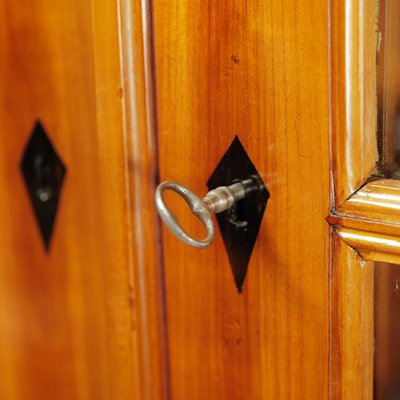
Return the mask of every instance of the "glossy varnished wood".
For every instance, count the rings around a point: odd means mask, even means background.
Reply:
[[[271,195],[253,254],[242,294],[237,293],[220,234],[211,248],[201,251],[187,247],[165,230],[163,234],[168,337],[171,385],[171,397],[175,399],[201,399],[328,398],[329,313],[328,246],[328,224],[324,221],[329,207],[328,123],[328,3],[320,1],[235,1],[229,2],[157,0],[153,2],[160,180],[172,179],[186,185],[199,194],[205,193],[207,180],[235,136],[239,137],[263,179]],[[181,204],[171,198],[169,204],[194,234],[201,235],[202,231]]]
[[[332,237],[331,346],[331,392],[334,399],[373,399],[373,365],[374,321],[373,315],[374,293],[374,261],[394,263],[400,262],[400,228],[398,212],[400,206],[399,183],[392,180],[374,180],[377,173],[376,105],[376,52],[379,39],[377,32],[377,10],[375,1],[331,1],[331,78],[332,174],[333,178],[332,207],[328,220],[332,226]],[[385,94],[391,99],[394,79],[385,81],[395,70],[391,61],[388,77],[379,73],[378,98],[382,98],[382,87],[386,84],[390,90]],[[389,171],[393,166],[393,140],[387,139],[384,144],[385,153],[381,159]],[[392,109],[384,116],[381,107],[379,118],[385,120],[388,129],[393,122]],[[380,69],[386,63],[387,57],[381,47],[378,59]]]
[[[262,399],[267,398],[344,399],[372,399],[373,368],[373,264],[367,260],[400,261],[399,185],[390,180],[371,182],[357,191],[376,170],[375,55],[375,0],[323,1],[184,1],[172,0],[138,1],[54,2],[40,0],[27,4],[17,0],[0,3],[0,364],[1,398],[13,400],[58,399]],[[220,234],[211,248],[201,251],[188,248],[165,230],[161,238],[152,198],[157,177],[179,181],[200,194],[207,192],[206,182],[235,135],[239,136],[271,194],[242,293],[238,295]],[[18,166],[19,161],[34,121],[39,116],[68,169],[50,253],[46,256]],[[184,205],[171,198],[167,199],[189,231],[199,236],[203,232]],[[331,254],[328,246],[329,230],[326,215],[331,226]]]
[[[382,179],[370,181],[356,192],[339,207],[333,213],[339,216],[357,218],[365,220],[375,221],[376,225],[388,224],[395,225],[400,225],[400,217],[398,211],[400,208],[400,182],[395,180]]]
[[[384,179],[370,182],[364,186],[333,212],[328,219],[337,229],[339,234],[347,244],[353,247],[363,258],[376,261],[393,262],[399,263],[400,259],[400,220],[398,211],[400,207],[400,183],[397,181]]]
[[[136,393],[139,381],[137,361],[133,349],[137,337],[131,276],[130,232],[125,141],[123,126],[122,84],[119,59],[118,4],[113,1],[82,2],[78,1],[58,2],[39,0],[34,2],[4,1],[0,4],[0,218],[0,370],[1,398],[13,400],[56,399],[131,399]],[[45,253],[39,232],[19,169],[18,164],[36,118],[41,120],[67,168],[67,172],[49,254]]]
[[[332,244],[331,319],[331,339],[330,343],[331,365],[331,382],[330,393],[332,399],[373,399],[373,354],[374,332],[373,326],[374,320],[374,264],[361,258],[356,251],[347,245],[337,233],[333,231]]]
[[[376,123],[377,119],[376,106],[376,67],[377,21],[375,0],[345,0],[331,0],[330,7],[330,74],[331,152],[333,186],[332,197],[332,206],[338,206],[363,185],[375,170],[378,156],[377,147]]]
[[[158,170],[156,143],[156,116],[155,111],[151,27],[151,11],[149,3],[138,0],[127,0],[120,3],[122,48],[121,55],[123,71],[125,100],[124,107],[126,139],[126,148],[129,164],[127,175],[129,181],[132,230],[132,250],[134,270],[135,306],[134,310],[137,316],[136,332],[138,333],[135,350],[138,355],[140,366],[136,398],[142,400],[169,399],[169,389],[166,334],[165,307],[165,295],[163,286],[161,233],[154,205],[154,194]]]

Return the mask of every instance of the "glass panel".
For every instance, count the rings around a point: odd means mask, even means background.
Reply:
[[[387,177],[400,178],[400,26],[399,22],[400,18],[400,0],[379,0],[379,27],[377,61],[377,75],[378,127],[379,131],[378,140],[380,155],[380,168],[383,175]]]
[[[374,325],[375,329],[374,382],[374,399],[381,400],[396,400],[400,399],[400,295],[400,265],[381,263],[375,263],[375,274],[374,278],[375,290],[375,321]]]

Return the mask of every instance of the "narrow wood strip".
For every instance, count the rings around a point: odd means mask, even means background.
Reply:
[[[398,258],[400,251],[400,182],[392,180],[385,179],[369,182],[335,210],[331,214],[328,218],[329,223],[337,228],[339,235],[364,258],[369,260],[391,262],[398,262]]]
[[[361,231],[344,228],[339,228],[338,232],[340,236],[346,243],[357,251],[363,258],[368,260],[389,262],[396,263],[400,263],[400,239],[387,235],[370,232]]]
[[[122,52],[121,54],[124,80],[125,125],[129,164],[127,175],[130,186],[132,237],[132,254],[134,270],[132,274],[133,309],[137,322],[134,333],[135,344],[139,355],[140,373],[140,386],[136,391],[136,398],[145,400],[160,399],[168,399],[168,370],[166,336],[166,327],[164,307],[165,302],[164,298],[162,266],[162,247],[159,223],[155,210],[153,197],[158,177],[157,146],[156,139],[156,113],[153,99],[154,85],[152,68],[151,17],[150,3],[145,0],[121,0],[120,7]]]
[[[331,399],[373,399],[373,347],[374,331],[373,318],[374,312],[374,266],[372,262],[362,260],[357,253],[343,241],[338,232],[333,231],[332,244],[331,316]]]
[[[392,225],[400,225],[400,181],[384,179],[373,181],[368,183],[355,193],[336,210],[336,214],[351,217],[355,217],[365,219],[374,220],[378,223],[389,223]]]
[[[375,17],[375,0],[366,0],[332,1],[330,3],[331,36],[330,65],[331,131],[333,184],[332,202],[336,207],[352,194],[368,179],[375,168],[377,159],[376,138],[376,69],[375,52],[376,48]]]

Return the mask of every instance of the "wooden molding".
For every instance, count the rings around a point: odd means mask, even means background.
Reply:
[[[344,241],[346,243],[357,251],[362,258],[366,260],[377,261],[391,263],[400,263],[400,241],[388,235],[374,233],[343,228],[339,228],[337,232]]]
[[[364,259],[378,261],[396,263],[400,263],[400,182],[398,181],[385,179],[369,182],[353,195],[339,207],[331,213],[328,219],[329,223],[335,227],[339,235],[346,243],[357,251]]]
[[[370,181],[355,193],[340,206],[336,210],[336,214],[351,218],[358,218],[375,222],[376,225],[389,224],[394,227],[396,226],[400,227],[400,181],[385,179]]]
[[[400,181],[383,179],[369,182],[350,197],[329,215],[328,220],[333,227],[332,238],[332,260],[331,315],[332,319],[331,332],[332,347],[331,358],[332,365],[331,386],[333,398],[372,398],[373,379],[374,295],[374,264],[370,261],[381,261],[391,263],[400,263]]]
[[[344,242],[337,231],[332,231],[332,255],[331,304],[331,389],[331,399],[373,399],[373,383],[374,303],[374,266],[372,262],[362,260],[355,251]]]
[[[377,153],[376,120],[376,5],[374,0],[331,0],[330,5],[330,45],[331,153],[331,168],[332,178],[331,205],[333,210],[328,218],[328,222],[333,226],[331,238],[331,288],[330,295],[331,309],[330,340],[331,344],[330,359],[330,393],[332,399],[373,399],[373,345],[374,263],[365,260],[380,256],[366,239],[375,237],[370,232],[383,235],[390,234],[391,230],[384,232],[376,231],[385,227],[373,218],[383,217],[383,208],[374,214],[368,214],[366,208],[367,203],[359,201],[366,192],[356,192],[374,173],[378,157]],[[363,247],[355,240],[362,234]]]
[[[125,131],[127,154],[129,165],[127,176],[130,188],[130,196],[132,236],[132,255],[134,267],[132,273],[132,287],[137,324],[133,333],[140,364],[140,382],[136,397],[144,400],[169,398],[168,389],[168,361],[166,340],[165,305],[162,259],[161,233],[153,198],[158,176],[158,162],[156,144],[156,115],[153,96],[154,84],[152,68],[151,15],[150,2],[138,0],[121,0],[120,5],[120,23],[122,72],[124,79],[122,92],[124,101]]]
[[[330,77],[331,114],[332,172],[333,185],[332,202],[333,207],[337,207],[358,189],[371,175],[375,168],[377,160],[376,129],[376,35],[375,31],[376,19],[375,0],[359,0],[339,1],[331,1],[330,19],[331,23]]]

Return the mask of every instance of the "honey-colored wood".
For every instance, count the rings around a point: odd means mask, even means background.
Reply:
[[[362,260],[355,251],[344,242],[334,231],[332,241],[332,261],[331,324],[332,328],[331,335],[331,398],[347,400],[358,399],[373,399],[373,352],[374,332],[373,328],[374,318],[374,289],[373,285],[374,263]]]
[[[135,350],[138,354],[140,362],[140,383],[137,387],[139,394],[134,398],[142,400],[169,399],[169,391],[168,368],[166,346],[166,326],[165,322],[162,261],[161,234],[154,205],[154,192],[158,170],[155,127],[156,123],[155,106],[153,97],[154,87],[152,70],[151,27],[151,12],[149,4],[140,0],[125,0],[120,3],[122,48],[121,54],[124,82],[126,144],[129,163],[128,176],[130,187],[132,218],[132,240],[133,262],[135,273],[135,307],[137,318],[138,346]]]
[[[153,2],[160,180],[176,180],[200,195],[206,193],[206,182],[234,137],[238,136],[262,177],[271,195],[251,260],[242,295],[237,292],[220,233],[210,248],[200,251],[184,245],[164,229],[163,240],[171,394],[172,399],[274,399],[283,398],[328,399],[329,328],[328,225],[324,220],[329,208],[328,119],[328,3],[320,1],[233,1],[227,2],[158,0]],[[199,236],[202,231],[184,205],[170,197],[169,204],[190,231]]]
[[[374,0],[232,1],[133,0],[88,2],[36,0],[30,4],[8,0],[0,3],[0,298],[0,397],[8,400],[63,399],[305,399],[373,399],[373,264],[368,260],[394,262],[400,261],[400,221],[396,213],[400,203],[400,186],[392,180],[372,181],[357,191],[374,173],[377,159],[375,96],[376,5]],[[207,180],[236,134],[240,139],[271,193],[242,294],[237,293],[220,233],[211,248],[201,251],[186,247],[158,224],[152,198],[157,178],[178,180],[200,194],[205,193]],[[40,118],[68,169],[50,252],[46,256],[18,166],[35,119]],[[191,233],[201,235],[201,227],[177,198],[169,197],[168,202]]]
[[[398,214],[400,203],[400,186],[396,180],[378,180],[367,182],[375,171],[376,153],[375,70],[375,57],[376,45],[379,41],[376,32],[376,5],[374,1],[360,2],[356,1],[342,2],[333,1],[331,5],[331,44],[332,141],[333,209],[328,219],[333,228],[332,251],[332,301],[331,305],[332,327],[331,333],[332,353],[331,362],[333,398],[359,398],[372,399],[374,322],[373,315],[374,278],[372,261],[400,262],[400,222]],[[379,57],[383,61],[384,53],[380,52]]]
[[[369,220],[374,222],[378,225],[387,224],[400,226],[400,216],[398,211],[400,208],[400,182],[395,180],[382,179],[369,182],[351,196],[348,200],[335,210],[335,215],[346,217],[358,218],[364,220]]]
[[[382,229],[391,234],[394,226],[387,227],[378,221],[370,221],[377,214],[365,216],[365,203],[358,202],[356,211],[353,200],[345,201],[361,187],[374,171],[377,159],[376,132],[375,71],[376,29],[376,1],[363,1],[354,0],[345,2],[332,0],[330,13],[331,27],[330,77],[331,93],[332,162],[333,189],[332,205],[336,208],[328,219],[330,223],[336,227],[332,240],[331,351],[331,389],[332,399],[372,399],[373,367],[373,264],[360,258],[361,249],[356,246],[351,231],[345,227],[363,227],[357,233],[364,232],[362,243],[368,246],[372,245],[366,238],[376,237]],[[371,234],[371,223],[377,232]]]
[[[393,240],[391,236],[382,234],[370,233],[363,231],[362,232],[344,228],[340,228],[338,232],[340,236],[347,244],[353,248],[365,259],[376,261],[382,261],[392,263],[400,263],[400,253],[399,248],[400,244],[398,240]]]
[[[331,243],[331,274],[332,278],[330,315],[331,319],[331,398],[336,399],[372,399],[373,395],[374,287],[374,264],[369,261],[381,257],[393,259],[393,253],[374,247],[382,236],[393,234],[394,224],[389,226],[384,223],[385,205],[379,208],[379,212],[366,215],[372,204],[365,202],[366,196],[371,202],[376,186],[367,186],[360,190],[358,198],[356,192],[376,172],[377,152],[376,119],[376,80],[377,10],[375,0],[330,1],[330,44],[331,142],[332,194],[331,198],[332,210],[328,220],[333,227]]]
[[[134,350],[137,346],[137,323],[134,312],[136,304],[131,279],[132,259],[131,255],[130,214],[128,205],[127,164],[123,118],[123,95],[120,68],[118,14],[117,2],[100,0],[95,2],[38,0],[29,3],[15,0],[0,2],[0,234],[0,378],[1,398],[10,400],[59,399],[126,399],[139,398],[139,367]],[[67,168],[67,172],[49,254],[45,252],[19,168],[19,162],[37,117],[41,121]]]
[[[376,59],[377,31],[376,0],[335,0],[330,2],[330,62],[331,138],[332,142],[331,155],[333,184],[332,197],[332,206],[339,206],[363,184],[375,170],[377,161],[376,112]]]
[[[396,263],[400,262],[400,217],[398,211],[400,207],[400,182],[392,180],[388,180],[384,179],[370,182],[364,186],[333,212],[328,219],[331,224],[338,227],[338,233],[348,245],[352,246],[363,258],[370,260]]]
[[[390,49],[396,46],[398,29],[396,23],[397,2],[381,0],[379,18],[390,31],[383,43],[377,31],[377,3],[373,1],[332,2],[332,57],[331,79],[332,95],[332,162],[334,190],[333,209],[328,219],[334,228],[332,247],[332,340],[332,398],[353,398],[373,399],[373,354],[374,332],[385,327],[374,327],[374,323],[380,323],[380,318],[373,318],[374,288],[374,274],[372,261],[400,263],[400,223],[398,212],[400,205],[400,187],[397,181],[381,180],[366,183],[374,171],[375,155],[375,120],[375,49],[378,44],[378,102],[380,137],[382,154],[380,159],[384,172],[393,175],[395,156],[395,113],[398,107],[396,96],[398,72],[396,54]],[[377,371],[377,377],[384,371]],[[374,368],[382,368],[381,363]]]

